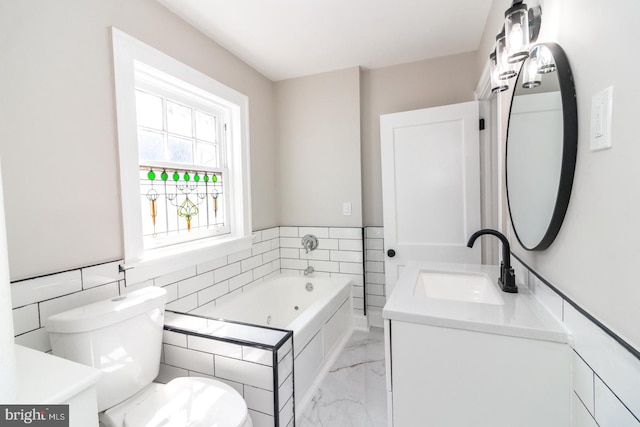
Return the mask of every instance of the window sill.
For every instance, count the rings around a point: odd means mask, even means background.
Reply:
[[[126,261],[124,267],[127,271],[126,276],[128,285],[139,283],[205,262],[223,257],[250,248],[252,243],[252,236],[226,236],[222,238],[205,239],[184,244],[154,249],[146,251],[142,260]]]

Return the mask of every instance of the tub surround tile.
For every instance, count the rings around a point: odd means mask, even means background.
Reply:
[[[263,264],[262,257],[262,255],[256,255],[242,261],[241,262],[241,270],[242,272],[246,272]]]
[[[283,408],[280,411],[280,420],[284,421],[283,422],[283,425],[288,425],[289,421],[293,420],[294,414],[294,399],[290,398],[285,404]]]
[[[361,264],[363,261],[363,255],[362,251],[345,251],[339,250],[337,251],[333,250],[329,252],[331,261],[337,261],[355,263]]]
[[[279,236],[282,240],[282,238],[293,237],[298,237],[298,227],[285,227],[281,226],[280,228],[279,226]]]
[[[273,355],[272,351],[267,350],[254,347],[246,346],[242,346],[242,353],[240,358],[245,361],[256,363],[268,366],[273,366]]]
[[[234,291],[250,283],[254,280],[253,271],[254,270],[250,270],[246,272],[232,278],[228,280],[230,291]]]
[[[178,299],[178,287],[177,283],[175,283],[170,285],[164,286],[163,287],[167,292],[166,297],[167,295],[167,301],[168,303],[174,301]]]
[[[13,320],[14,334],[19,335],[40,328],[40,323],[38,306],[36,303],[19,308],[13,309]]]
[[[230,289],[229,280],[223,281],[216,284],[203,289],[198,292],[198,305],[202,306],[220,297],[229,293]]]
[[[293,395],[293,391],[294,389],[293,380],[294,379],[293,375],[289,375],[282,383],[279,387],[278,391],[279,397],[280,411]]]
[[[338,239],[338,249],[341,251],[355,251],[362,252],[363,248],[362,241],[360,240],[356,240]]]
[[[263,262],[266,264],[271,262],[280,258],[280,249],[278,248],[276,249],[271,249],[267,251],[262,254],[263,258]]]
[[[319,260],[322,261],[330,261],[330,251],[325,249],[318,249],[311,251],[307,253],[304,249],[299,249],[299,258],[308,260],[313,261]]]
[[[316,271],[321,272],[337,273],[340,272],[340,265],[338,262],[330,261],[313,261],[308,263],[313,266]],[[281,261],[284,263],[284,259]]]
[[[239,274],[242,272],[240,261],[235,263],[231,264],[221,268],[214,270],[214,279],[215,283],[223,281]]]
[[[274,227],[268,229],[262,230],[262,240],[264,241],[269,240],[276,239],[280,237],[280,232],[279,227]]]
[[[220,268],[228,264],[228,257],[222,257],[196,265],[197,274],[200,274]]]
[[[41,277],[12,283],[11,288],[12,307],[15,308],[59,297],[82,290],[82,282],[80,269]]]
[[[255,279],[266,276],[270,274],[276,270],[277,270],[276,273],[279,273],[279,262],[273,261],[273,263],[277,263],[277,267],[275,269],[272,263],[268,263],[254,269],[253,272],[253,278]]]
[[[362,228],[345,228],[333,227],[329,229],[329,237],[335,239],[349,239],[362,240]]]
[[[195,293],[201,290],[211,286],[214,284],[214,277],[213,272],[207,272],[202,274],[194,276],[188,279],[184,280],[178,282],[178,297],[181,298],[188,295]]]
[[[119,281],[124,279],[124,273],[119,271],[120,261],[116,261],[83,268],[81,269],[82,283],[83,289],[87,289],[98,286]]]
[[[41,302],[39,306],[41,322],[43,326],[47,326],[47,319],[53,315],[65,311],[102,300],[119,296],[119,288],[118,283],[113,283],[96,287],[80,292],[78,292],[61,297]]]
[[[197,308],[198,306],[198,300],[197,295],[198,294],[194,293],[166,304],[166,308],[170,310],[182,312],[188,312]]]
[[[374,227],[370,226],[365,228],[365,237],[368,238],[372,238],[383,239],[384,237],[384,231],[383,227]]]
[[[15,336],[15,344],[16,344],[36,350],[44,352],[51,352],[51,346],[48,333],[44,327],[19,335]]]
[[[189,371],[186,369],[175,367],[161,362],[158,376],[156,377],[155,381],[160,383],[165,384],[176,378],[189,376]]]
[[[190,349],[213,354],[216,354],[238,359],[242,359],[242,346],[240,345],[214,339],[195,336],[187,336],[187,347]]]
[[[640,427],[640,422],[634,416],[602,381],[600,378],[596,377],[595,382],[595,419],[600,427]]]
[[[273,417],[255,410],[249,409],[249,414],[251,418],[253,423],[253,427],[273,427],[275,426]]]
[[[302,246],[301,239],[297,237],[280,237],[280,247],[293,248],[299,249],[303,247]]]
[[[339,250],[339,244],[340,240],[338,239],[331,239],[319,238],[318,249],[333,250]]]
[[[267,390],[273,391],[273,372],[271,367],[217,355],[215,355],[215,364],[216,376]]]
[[[379,239],[366,239],[365,244],[365,248],[371,250],[384,250],[384,245],[383,240]]]
[[[228,256],[227,258],[228,260],[228,264],[230,264],[238,262],[249,258],[253,255],[252,251],[252,247],[247,249]],[[254,245],[255,247],[255,242]]]
[[[263,241],[265,242],[255,243],[251,249],[253,255],[257,255],[262,254],[271,250],[272,250],[272,242],[270,241]]]
[[[261,412],[268,415],[274,415],[274,397],[273,392],[247,385],[244,385],[244,398],[247,404],[247,406],[253,410]]]
[[[170,331],[164,330],[163,333],[163,343],[172,345],[187,348],[187,335]]]
[[[214,358],[212,354],[166,344],[163,344],[165,364],[189,370],[211,375],[215,375]]]
[[[196,276],[197,272],[196,265],[188,268],[171,273],[160,277],[154,278],[154,282],[155,286],[161,286],[161,287],[187,279],[191,277]]]

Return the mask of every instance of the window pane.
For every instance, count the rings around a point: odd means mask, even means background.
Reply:
[[[139,160],[146,160],[161,161],[165,159],[163,154],[164,150],[163,134],[161,133],[139,129],[138,132]]]
[[[140,126],[161,130],[163,129],[162,106],[162,100],[160,97],[136,90],[136,102],[137,124]]]
[[[187,139],[169,136],[168,139],[168,152],[167,161],[172,162],[193,164],[193,141]]]
[[[213,142],[215,142],[215,117],[211,115],[196,111],[196,138],[202,140]]]
[[[197,143],[197,156],[196,164],[201,166],[218,167],[217,154],[217,147],[215,144],[203,143]]]
[[[167,101],[167,120],[168,132],[186,136],[193,136],[192,123],[192,109],[169,101]]]

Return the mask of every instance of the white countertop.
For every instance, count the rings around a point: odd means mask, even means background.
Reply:
[[[64,403],[79,393],[92,386],[98,381],[100,374],[99,370],[49,354],[34,350],[23,346],[15,345],[16,357],[16,404],[59,404]]]
[[[501,291],[498,286],[499,267],[480,265],[427,262],[410,262],[404,269],[383,310],[383,318],[393,320],[496,334],[564,343],[568,342],[568,333],[563,327],[529,291],[526,287],[518,283],[519,293],[506,293]],[[413,296],[417,278],[421,271],[476,273],[482,272],[490,275],[505,304],[497,305]]]

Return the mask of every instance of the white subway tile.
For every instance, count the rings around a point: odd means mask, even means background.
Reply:
[[[230,264],[244,260],[251,257],[252,255],[252,248],[248,248],[248,249],[232,254],[228,256],[228,260],[229,264]]]
[[[197,308],[194,309],[189,311],[189,315],[190,314],[201,316],[209,316],[211,315],[211,311],[215,308],[215,301],[211,301],[204,304],[199,304]]]
[[[279,227],[275,227],[263,230],[262,231],[262,240],[264,241],[274,239],[280,237],[280,234]]]
[[[40,328],[38,304],[31,304],[26,306],[12,310],[13,318],[14,335],[18,335]]]
[[[291,259],[283,258],[285,259],[281,259],[281,268],[286,269],[303,269],[307,268],[309,264],[307,260],[303,260]],[[316,266],[315,265],[319,263],[320,262],[314,262],[314,268]]]
[[[565,325],[572,335],[574,349],[591,368],[616,394],[634,414],[640,415],[640,398],[638,398],[638,384],[640,384],[640,361],[608,335],[569,304],[565,302],[564,307]],[[596,411],[596,420],[599,421]]]
[[[51,351],[51,346],[49,338],[49,334],[45,328],[41,328],[16,336],[15,339],[15,344],[19,345],[43,352],[47,352]]]
[[[293,340],[289,339],[278,349],[277,353],[277,357],[279,361],[283,359],[292,349],[292,341]]]
[[[12,307],[15,308],[58,297],[82,290],[82,283],[80,270],[70,271],[12,283],[11,288]]]
[[[262,254],[271,250],[272,250],[272,242],[270,241],[265,241],[252,245],[254,246],[250,249],[252,250],[252,255],[257,255]]]
[[[257,363],[264,365],[271,366],[273,365],[273,353],[270,351],[254,347],[246,346],[242,346],[242,359],[246,361]]]
[[[279,388],[278,392],[280,411],[293,395],[293,375],[291,375],[285,379],[285,380]]]
[[[229,281],[227,280],[206,288],[198,292],[198,305],[201,306],[218,298],[230,292]]]
[[[337,273],[333,272],[335,273],[331,273],[331,277],[340,278],[352,281],[354,286],[358,286],[360,287],[364,286],[364,279],[362,274],[353,274],[341,273]]]
[[[263,263],[269,263],[275,260],[280,258],[280,249],[273,249],[266,252],[262,255],[263,257]]]
[[[323,238],[317,240],[319,241],[318,245],[318,249],[333,250],[338,250],[339,248],[339,244],[340,240],[338,239],[321,239]]]
[[[592,415],[594,412],[594,376],[593,372],[585,362],[574,352],[573,353],[572,363],[573,373],[572,371],[573,387],[575,392]]]
[[[284,358],[279,361],[278,366],[278,374],[279,386],[283,384],[283,383],[289,376],[293,371],[293,365],[294,359],[292,353],[288,353]]]
[[[119,287],[117,283],[113,283],[105,285],[53,299],[44,301],[39,304],[41,323],[45,327],[47,324],[47,319],[52,315],[96,302],[115,297],[119,295]]]
[[[283,248],[283,247],[288,248],[295,248],[299,249],[303,247],[302,246],[301,239],[297,237],[280,237],[280,247]]]
[[[367,299],[367,302],[368,306],[379,307],[383,308],[386,302],[386,298],[383,296],[369,295]]]
[[[197,308],[198,304],[197,294],[195,293],[182,298],[178,298],[178,299],[167,304],[166,307],[169,310],[180,312],[188,312]]]
[[[271,266],[272,272],[279,272],[279,271],[281,267],[281,261],[282,260],[278,259],[271,262]]]
[[[263,264],[262,259],[262,255],[257,255],[242,261],[241,264],[241,268],[242,272],[246,272]]]
[[[272,263],[268,263],[261,266],[253,270],[253,278],[255,279],[263,277],[273,272],[273,268]]]
[[[367,288],[367,294],[369,295],[373,295],[384,296],[384,285],[382,285],[367,283],[366,290]]]
[[[287,425],[288,421],[292,419],[293,419],[294,413],[294,404],[293,399],[289,399],[281,410],[280,413],[280,420],[282,421],[282,425]]]
[[[220,297],[215,300],[216,306],[222,304],[223,304],[228,300],[233,298],[241,294],[242,293],[242,289],[241,288],[224,295]]]
[[[254,280],[253,271],[248,271],[232,278],[228,280],[230,290],[233,291],[246,285]]]
[[[363,250],[362,240],[355,240],[339,239],[338,242],[339,250],[344,251],[357,251],[362,252]]]
[[[181,280],[184,280],[188,278],[196,275],[196,268],[197,267],[194,266],[181,270],[163,276],[155,277],[154,282],[155,286],[159,286],[163,287],[170,284],[175,283]]]
[[[364,306],[364,299],[361,297],[353,296],[353,307],[354,309],[363,310]]]
[[[340,272],[340,266],[338,262],[328,261],[313,261],[312,264],[314,268],[317,272]],[[284,263],[285,259],[281,261]]]
[[[163,330],[163,337],[162,341],[163,343],[172,345],[187,348],[187,338],[186,334],[171,331]]]
[[[177,283],[173,283],[173,284],[162,287],[167,291],[167,303],[174,301],[178,299],[178,290]]]
[[[367,271],[366,278],[367,283],[377,284],[381,285],[385,285],[385,274],[383,273],[375,273]]]
[[[249,409],[261,412],[270,415],[274,415],[274,399],[273,392],[253,387],[245,384],[244,389],[244,398]]]
[[[260,231],[254,231],[252,234],[252,243],[257,243],[262,242],[263,238],[262,237],[262,232]]]
[[[298,232],[298,227],[281,227],[283,226],[279,227],[279,234],[280,238],[287,237],[299,237]]]
[[[360,263],[340,262],[339,265],[339,273],[359,274],[363,274],[363,265]]]
[[[529,288],[534,295],[557,320],[562,321],[563,315],[563,299],[546,285],[546,284],[536,277],[532,273],[529,282]]]
[[[300,259],[315,260],[329,261],[330,257],[330,252],[331,251],[327,250],[316,249],[307,253],[303,250],[300,250]]]
[[[595,419],[600,427],[639,427],[640,423],[632,414],[601,380],[600,378],[596,377],[595,384]]]
[[[274,417],[254,410],[248,410],[249,414],[252,420],[253,427],[274,427]]]
[[[362,239],[362,228],[329,228],[329,238],[346,239]]]
[[[228,279],[241,273],[241,266],[239,262],[237,262],[227,266],[214,270],[214,280],[216,284],[220,282]]]
[[[331,261],[339,261],[357,263],[363,263],[363,252],[347,251],[331,251],[330,255]]]
[[[124,279],[124,273],[119,272],[119,266],[123,261],[116,261],[99,265],[83,268],[81,270],[82,281],[83,289],[87,289],[98,286],[118,281]]]
[[[598,427],[598,426],[594,419],[587,409],[580,400],[575,393],[572,397],[573,417],[572,426],[575,427]]]
[[[300,258],[300,249],[294,248],[281,248],[279,249],[281,258],[298,259]]]
[[[365,227],[365,234],[366,238],[378,238],[382,239],[384,236],[384,231],[383,227]]]
[[[188,348],[208,353],[221,355],[242,360],[242,346],[240,345],[218,340],[195,336],[187,336],[188,344]]]
[[[228,264],[228,257],[224,257],[218,258],[213,260],[204,262],[196,266],[197,274],[201,274],[224,266]]]
[[[215,358],[215,366],[216,376],[267,390],[273,391],[273,377],[272,368],[268,366],[258,364],[216,355]]]
[[[126,283],[124,280],[117,282],[119,283],[120,295],[126,295],[129,293],[148,287],[154,286],[153,278],[145,281],[133,284],[126,285]]]
[[[365,269],[367,272],[380,273],[384,273],[384,262],[374,261],[367,261],[365,264]]]
[[[271,248],[274,249],[279,249],[280,247],[280,238],[275,238],[277,239],[272,239],[270,240],[271,244]]]
[[[165,344],[164,345],[165,363],[172,366],[194,371],[200,372],[205,374],[214,375],[214,356],[211,354],[192,350]]]
[[[384,252],[380,250],[367,250],[365,254],[365,259],[368,261],[384,261]]]
[[[214,284],[213,275],[213,271],[207,272],[179,282],[177,283],[178,289],[178,297],[181,298],[199,291],[213,285]]]
[[[299,227],[298,234],[299,232],[299,237],[302,237],[309,234],[314,235],[318,238],[329,238],[329,229],[326,227]]]
[[[365,249],[376,250],[383,250],[384,248],[384,241],[381,239],[366,239],[365,242]]]

